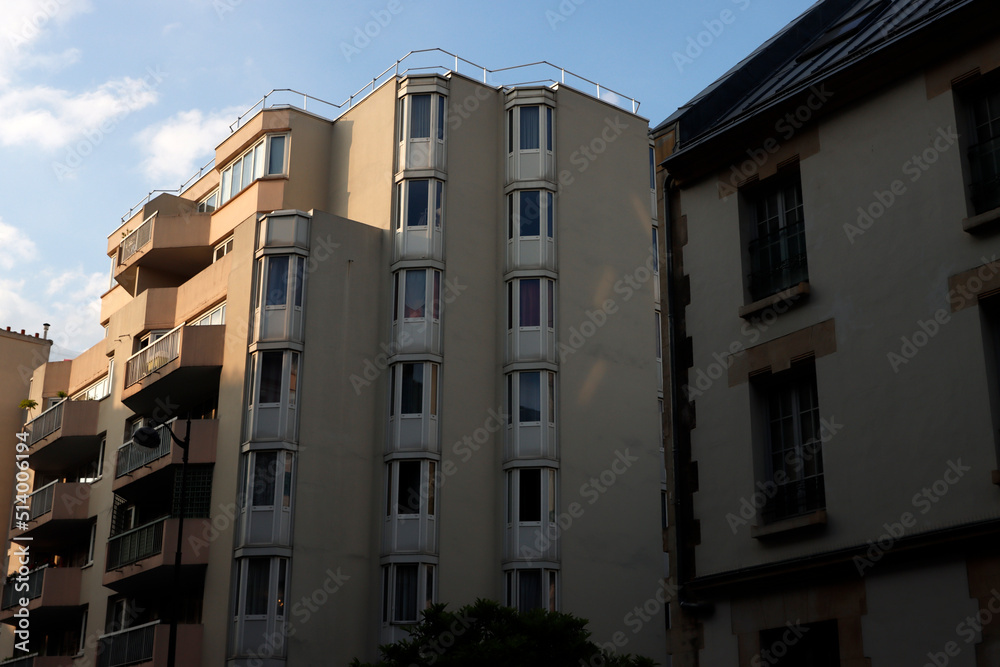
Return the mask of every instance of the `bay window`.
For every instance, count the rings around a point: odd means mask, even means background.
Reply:
[[[218,203],[219,207],[238,194],[255,180],[267,175],[281,175],[287,173],[287,134],[271,134],[262,138],[222,170]],[[208,211],[208,200],[206,200],[206,211]]]
[[[558,611],[558,571],[549,569],[532,568],[510,570],[505,573],[506,606],[514,608],[521,612],[525,612],[540,608],[550,611]]]
[[[275,642],[267,639],[283,632],[286,619],[289,559],[281,557],[262,556],[237,559],[235,568],[234,633],[236,655],[252,655],[263,647],[269,647],[278,658],[284,655],[284,642]]]
[[[294,452],[283,450],[255,450],[243,454],[241,461],[239,496],[239,519],[238,542],[241,546],[250,545],[290,545]]]
[[[261,350],[251,356],[249,368],[249,398],[247,412],[247,424],[248,440],[274,440],[295,441],[297,428],[297,391],[300,353],[289,350]]]

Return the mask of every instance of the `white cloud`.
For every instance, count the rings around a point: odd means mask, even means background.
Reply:
[[[3,0],[3,26],[0,30],[0,84],[4,84],[12,80],[15,69],[24,64],[24,59],[28,57],[32,46],[44,32],[48,28],[54,23],[62,23],[80,13],[90,11],[91,5],[90,0]]]
[[[20,60],[21,67],[25,69],[40,69],[51,72],[57,72],[78,62],[82,54],[80,50],[76,48],[69,48],[60,53],[29,54]]]
[[[214,148],[230,134],[229,126],[242,110],[237,107],[231,107],[217,112],[205,113],[197,109],[181,112],[161,123],[147,127],[136,135],[137,142],[141,144],[148,155],[142,164],[143,171],[149,179],[158,183],[182,182],[193,174],[211,158]]]
[[[36,144],[46,149],[54,149],[66,145],[85,132],[100,129],[103,133],[123,116],[156,102],[159,95],[145,79],[125,78],[104,83],[95,90],[78,94],[43,86],[10,90],[0,94],[0,107],[7,109],[4,123],[0,125],[0,145],[21,145]]]
[[[0,268],[8,271],[14,269],[17,264],[33,260],[38,253],[35,244],[26,234],[16,227],[6,223],[0,217]]]

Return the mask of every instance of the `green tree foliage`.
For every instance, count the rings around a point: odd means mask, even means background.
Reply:
[[[586,629],[587,621],[568,614],[537,609],[524,614],[489,600],[481,599],[452,613],[446,610],[444,604],[433,605],[424,612],[421,622],[412,627],[409,637],[396,643],[381,646],[382,660],[375,663],[362,663],[355,658],[350,667],[465,667],[472,665],[479,667],[597,667],[654,667],[655,663],[649,658],[627,655],[614,655],[602,650],[589,639],[590,633]]]

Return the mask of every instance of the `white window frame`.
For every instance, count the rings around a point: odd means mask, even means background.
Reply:
[[[551,611],[559,611],[559,605],[560,591],[559,570],[545,568],[524,568],[505,571],[505,605],[523,612],[537,607],[528,607],[523,605],[520,599],[520,578],[522,573],[529,572],[541,572],[541,591],[543,598],[541,608]],[[548,600],[546,605],[545,594],[548,588]]]
[[[443,226],[445,195],[445,182],[438,179],[432,178],[417,178],[404,180],[397,183],[396,194],[396,200],[397,206],[394,218],[394,228],[397,232],[409,229],[418,229],[423,230],[432,224],[435,230],[441,230]],[[411,184],[426,181],[428,193],[426,224],[409,224],[408,217],[408,208]]]
[[[429,607],[436,599],[437,580],[436,565],[431,563],[419,562],[401,562],[387,564],[382,567],[382,625],[413,625],[418,623],[421,611]],[[401,618],[402,613],[398,608],[397,586],[399,585],[398,568],[403,567],[412,567],[416,566],[415,614],[413,618]]]
[[[223,206],[230,200],[238,195],[255,181],[268,176],[287,176],[290,147],[290,133],[285,133],[271,133],[267,134],[229,163],[224,169],[220,170],[220,188],[219,207]],[[278,138],[283,138],[283,145],[282,168],[280,172],[270,170],[272,143]],[[245,179],[243,170],[248,166],[252,167],[252,174],[249,181]],[[239,165],[239,188],[234,185],[233,176],[237,174],[236,165]],[[245,159],[249,157],[249,162]]]
[[[248,451],[242,456],[239,481],[238,508],[240,518],[239,545],[259,544],[289,544],[290,537],[296,473],[294,452],[287,450],[275,450],[270,449]],[[255,514],[271,514],[270,539],[251,541],[251,528],[258,523],[253,519]],[[273,480],[261,479],[257,468],[260,457],[266,455],[274,455],[274,469],[263,473],[273,475]],[[272,484],[273,488],[268,503],[255,504],[255,493],[259,484]]]
[[[258,258],[253,298],[255,335],[258,340],[301,340],[302,315],[306,298],[307,282],[306,256],[295,253],[279,253],[277,254],[266,254]],[[271,268],[277,260],[287,260],[287,265],[284,283],[284,303],[269,303],[269,292],[268,288]],[[265,337],[265,327],[270,332],[272,326],[278,326],[279,322],[272,322],[272,318],[280,317],[280,311],[284,311],[284,318],[279,335]],[[265,316],[268,320],[266,326],[264,320]]]
[[[226,302],[222,303],[194,319],[188,326],[224,325],[226,320]],[[212,324],[212,318],[220,320]]]
[[[197,212],[202,213],[212,213],[217,209],[219,205],[220,187],[217,187],[199,201],[197,207]]]
[[[398,459],[386,463],[386,479],[385,483],[386,509],[385,516],[389,519],[418,519],[422,517],[436,517],[437,504],[436,493],[436,475],[437,461],[425,459]],[[418,507],[416,512],[400,512],[400,485],[401,477],[398,471],[403,464],[419,466]]]
[[[289,558],[278,556],[252,556],[237,559],[235,566],[235,597],[234,601],[235,651],[237,655],[247,655],[254,651],[260,650],[260,639],[252,639],[244,636],[244,624],[248,621],[265,621],[267,627],[262,637],[271,637],[276,632],[281,632],[288,617],[288,593],[290,589],[291,565]],[[266,598],[264,602],[265,610],[263,614],[247,613],[248,578],[251,561],[259,562],[263,560],[268,561],[268,584]],[[275,657],[283,657],[285,642],[281,642],[275,648]],[[284,582],[282,580],[282,566],[284,570]]]
[[[542,189],[515,190],[507,195],[508,212],[507,225],[507,241],[522,239],[553,239],[556,230],[555,209],[555,197],[553,191]],[[524,193],[537,192],[539,197],[539,235],[521,235],[521,199]]]
[[[233,238],[232,236],[227,239],[215,247],[213,254],[213,263],[218,261],[231,252],[233,247]]]
[[[550,332],[554,332],[555,326],[556,304],[554,303],[556,293],[554,280],[542,277],[531,277],[511,280],[507,283],[508,317],[507,331],[538,331],[544,328]],[[521,325],[521,284],[525,281],[533,281],[539,281],[539,310],[538,317],[539,325]]]
[[[110,358],[108,366],[108,373],[100,379],[73,395],[70,400],[101,400],[111,395],[114,371],[114,359]]]
[[[507,375],[507,406],[509,418],[509,426],[517,426],[529,424],[555,424],[558,401],[558,392],[555,372],[544,370],[515,371]],[[539,374],[539,393],[540,411],[539,420],[529,421],[522,421],[520,413],[521,374]]]
[[[440,321],[442,304],[441,295],[442,274],[438,269],[403,269],[395,273],[393,277],[393,308],[392,319],[394,323],[401,321],[405,322]],[[424,316],[412,317],[407,316],[406,298],[407,286],[410,274],[416,274],[424,272]]]
[[[507,154],[512,155],[518,153],[539,153],[543,150],[549,154],[553,154],[555,120],[553,107],[546,105],[531,104],[527,105],[518,105],[508,109],[507,138]],[[539,146],[535,148],[521,148],[521,109],[535,108],[539,110],[538,116],[539,128]]]
[[[390,384],[390,417],[421,417],[428,416],[433,419],[437,419],[440,406],[440,364],[428,361],[399,362],[391,367]],[[408,365],[423,365],[422,372],[423,376],[420,412],[402,412],[403,369]]]
[[[250,385],[251,391],[247,401],[247,440],[277,440],[294,441],[297,433],[297,403],[301,384],[302,362],[302,354],[296,350],[278,349],[261,349],[251,355],[250,368]],[[260,396],[264,355],[281,354],[281,376],[277,402],[262,402]],[[260,408],[279,408],[278,437],[262,437],[257,433],[257,422]]]
[[[558,476],[556,468],[531,466],[526,467],[513,468],[506,471],[505,497],[505,522],[508,527],[518,526],[541,526],[545,524],[555,524],[558,514]],[[520,516],[521,512],[521,487],[525,471],[537,471],[539,479],[539,495],[540,503],[538,520],[522,520]]]

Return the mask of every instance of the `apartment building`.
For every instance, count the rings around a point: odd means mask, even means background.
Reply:
[[[945,665],[975,667],[1000,664],[1000,504],[997,315],[1000,191],[1000,46],[997,3],[977,0],[821,0],[655,130],[660,204],[668,227],[665,313],[669,315],[667,401],[670,582],[680,587],[667,643],[673,665]]]
[[[114,283],[101,300],[106,338],[74,360],[47,364],[35,371],[31,395],[41,402],[64,390],[70,395],[28,424],[34,482],[29,521],[14,526],[12,537],[32,537],[32,657],[17,665],[167,665],[171,620],[176,621],[176,665],[346,665],[352,658],[375,659],[378,644],[401,639],[431,601],[457,607],[483,596],[521,609],[548,608],[587,617],[595,640],[664,660],[664,613],[659,610],[636,635],[622,620],[661,588],[662,556],[658,492],[662,488],[659,405],[663,373],[657,361],[658,286],[650,234],[656,225],[647,122],[632,102],[598,87],[595,96],[563,82],[493,85],[488,69],[470,75],[455,66],[407,71],[399,62],[340,107],[298,94],[293,105],[276,92],[239,118],[215,152],[215,160],[179,192],[151,195],[107,239]],[[0,612],[5,623],[16,623],[17,603]]]

